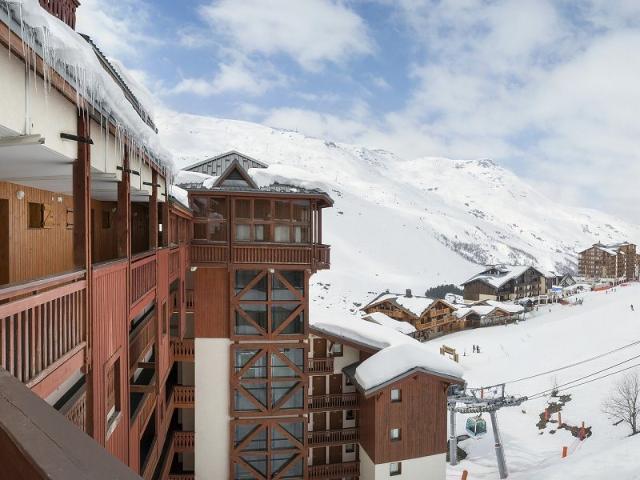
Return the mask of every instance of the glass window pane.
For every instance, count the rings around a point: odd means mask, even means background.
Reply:
[[[277,377],[294,377],[299,375],[288,363],[277,354],[273,353],[271,355],[271,368],[272,376]],[[301,370],[303,369],[302,361],[303,353],[303,349],[286,349],[280,352],[285,356]],[[298,356],[292,352],[299,352]],[[287,350],[293,350],[290,352]]]
[[[241,219],[251,219],[251,200],[243,199],[237,199],[235,202],[235,217]]]
[[[194,217],[207,217],[208,213],[208,202],[206,198],[202,197],[191,197],[190,201],[191,208],[194,212]]]
[[[252,324],[248,321],[238,312],[236,312],[235,327],[235,335],[259,335],[260,333],[258,329]]]
[[[255,270],[237,270],[235,274],[235,292],[237,296],[260,272]],[[242,298],[246,300],[267,300],[267,282],[266,275],[260,280]]]
[[[292,241],[295,243],[309,243],[310,236],[309,234],[310,230],[309,227],[295,226],[293,228],[293,237]]]
[[[309,223],[310,221],[310,202],[307,200],[299,200],[292,202],[293,206],[293,221]]]
[[[289,225],[275,225],[274,232],[274,241],[277,242],[287,243],[290,242],[290,229]]]
[[[275,200],[275,219],[284,220],[290,220],[291,215],[290,212],[290,202],[282,200]]]
[[[266,384],[244,384],[243,386],[248,393],[250,395],[262,405],[266,407],[267,399],[267,395]],[[259,411],[260,409],[243,394],[238,390],[235,391],[234,402],[235,410],[240,411]]]
[[[303,443],[304,429],[304,424],[300,422],[292,423],[287,422],[279,425],[286,430],[290,434],[299,441]]]
[[[226,222],[223,223],[219,222],[213,222],[208,224],[209,236],[210,241],[227,241],[227,229]]]
[[[292,382],[273,382],[271,385],[272,403],[272,407],[293,389],[298,386],[298,382],[290,381]],[[297,389],[296,392],[279,408],[292,409],[302,408],[303,402],[303,389]]]
[[[267,304],[255,304],[241,303],[240,306],[248,316],[264,330],[267,330]]]
[[[210,212],[208,216],[211,218],[222,219],[227,219],[227,203],[226,199],[222,198],[209,198],[209,210]]]
[[[304,365],[304,349],[300,348],[281,348],[281,353],[285,356],[295,365],[302,370]]]
[[[254,219],[263,220],[269,220],[271,217],[271,200],[254,200]]]
[[[294,271],[278,271],[288,282],[292,286],[296,289],[301,293],[304,294],[304,272],[299,270],[298,271],[292,270]]]
[[[293,312],[299,305],[299,303],[287,303],[289,304],[276,305],[272,305],[272,331],[275,331]],[[295,323],[295,319],[292,321]]]
[[[282,335],[298,335],[304,333],[304,312],[301,312],[297,317],[290,322],[282,331]]]
[[[254,433],[260,426],[253,424],[236,424],[235,429],[235,448],[251,433],[252,437],[248,444],[243,449],[243,451],[262,451],[267,450],[267,430],[263,429],[255,434]]]
[[[272,277],[272,290],[271,294],[273,300],[296,300],[297,298],[295,294],[285,286],[285,284],[274,274]]]
[[[250,378],[267,378],[266,360],[266,356],[263,356],[251,363],[251,365],[242,376],[243,379]],[[236,350],[235,359],[235,371],[238,372],[252,359],[258,354],[258,350]]]
[[[208,240],[208,231],[207,224],[205,223],[194,223],[194,239],[199,239]]]
[[[251,230],[250,225],[239,224],[235,224],[235,240],[238,241],[250,241],[251,239],[250,232]]]
[[[258,224],[254,225],[254,241],[258,242],[269,241],[269,226],[267,225],[261,224]]]
[[[266,477],[267,471],[267,464],[266,457],[253,457],[255,456],[247,457],[242,456],[242,459],[252,467]]]

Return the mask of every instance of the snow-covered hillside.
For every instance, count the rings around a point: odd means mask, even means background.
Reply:
[[[372,291],[413,289],[418,293],[439,283],[460,283],[477,270],[479,264],[500,262],[533,264],[549,270],[570,270],[576,266],[576,250],[596,241],[640,241],[640,228],[599,212],[568,207],[542,195],[511,172],[488,160],[453,160],[438,158],[402,159],[389,152],[311,138],[295,132],[278,130],[252,123],[160,111],[156,115],[163,142],[174,152],[178,166],[184,166],[229,150],[238,150],[276,167],[278,171],[299,179],[313,182],[330,193],[336,205],[327,211],[324,224],[324,241],[332,245],[332,270],[315,276],[317,312],[354,310],[358,303],[369,299]]]
[[[591,292],[581,295],[585,303],[575,306],[542,306],[521,323],[465,331],[448,335],[444,342],[461,353],[460,360],[465,379],[472,388],[506,382],[507,395],[531,396],[560,384],[560,395],[570,395],[562,409],[562,422],[572,426],[580,426],[583,421],[592,434],[581,443],[567,429],[558,429],[557,414],[552,414],[549,423],[540,429],[541,415],[549,401],[558,402],[558,398],[538,397],[519,406],[500,409],[498,418],[511,478],[517,480],[580,478],[584,480],[623,480],[640,479],[636,456],[640,445],[640,434],[629,439],[630,427],[626,424],[614,425],[615,421],[602,412],[602,406],[624,374],[640,371],[640,335],[640,311],[631,311],[630,304],[639,305],[640,284],[635,283],[607,292]],[[448,480],[458,480],[465,469],[469,471],[469,480],[491,480],[499,478],[489,417],[485,415],[489,434],[481,438],[465,440],[459,444],[470,456],[457,466],[448,468]],[[555,372],[516,382],[508,382],[596,357],[600,358]],[[465,415],[458,415],[457,435],[465,433]],[[437,353],[443,341],[424,344]],[[569,457],[561,459],[562,446],[569,446]],[[480,345],[481,353],[472,353],[472,345]],[[628,371],[610,375],[624,369]]]

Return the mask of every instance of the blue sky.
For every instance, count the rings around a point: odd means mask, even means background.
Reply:
[[[79,30],[91,33],[107,54],[118,59],[153,93],[162,108],[203,115],[253,121],[333,140],[392,150],[402,157],[443,156],[454,158],[490,158],[524,176],[559,201],[603,209],[638,222],[636,180],[640,174],[640,124],[637,120],[640,104],[640,3],[636,0],[200,0],[83,0],[79,13]]]

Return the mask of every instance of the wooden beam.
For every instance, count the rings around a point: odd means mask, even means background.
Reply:
[[[158,173],[153,169],[152,176],[152,194],[149,200],[149,250],[155,250],[158,246],[158,186],[157,188],[158,180]]]
[[[117,233],[117,254],[118,258],[130,258],[130,217],[131,213],[130,196],[130,183],[129,160],[128,148],[125,148],[123,162],[122,178],[118,185],[118,202],[116,215]]]

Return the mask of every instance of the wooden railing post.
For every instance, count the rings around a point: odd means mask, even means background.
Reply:
[[[155,168],[152,172],[152,194],[149,201],[149,250],[155,250],[158,245],[158,190],[157,186],[158,182],[158,174]]]

